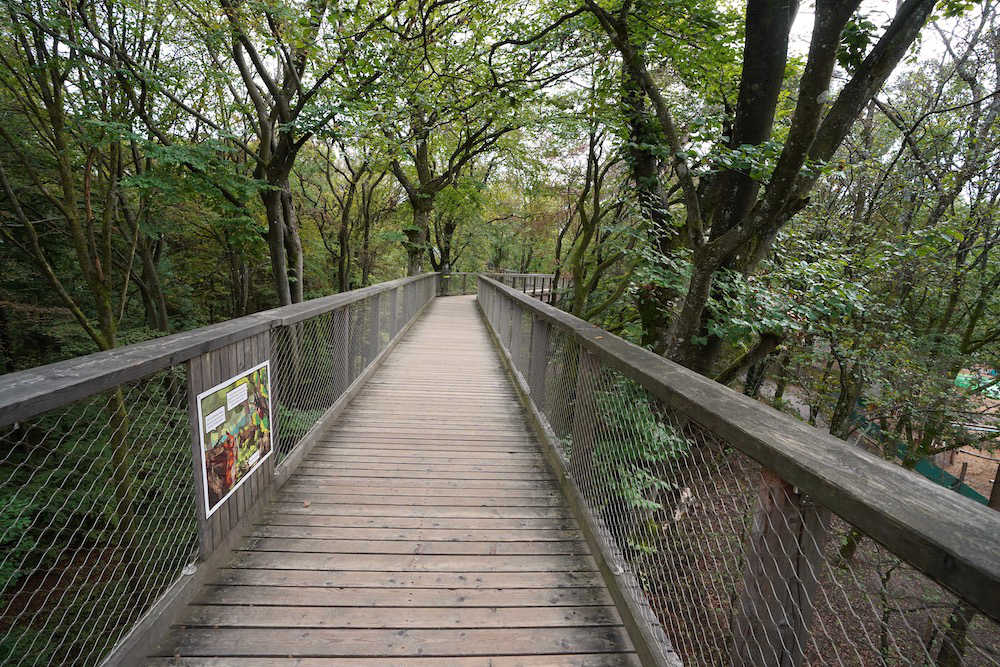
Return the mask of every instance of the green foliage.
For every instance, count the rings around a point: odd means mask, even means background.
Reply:
[[[875,37],[877,26],[864,15],[859,13],[854,15],[844,28],[841,37],[841,42],[837,55],[838,64],[849,72],[854,72],[862,62],[869,47]]]
[[[23,616],[0,648],[0,659],[7,661],[13,656],[30,656],[31,664],[93,662],[108,648],[105,621],[112,628],[130,627],[148,603],[158,597],[196,550],[197,539],[189,464],[177,465],[188,458],[187,415],[183,371],[165,371],[144,382],[140,393],[126,397],[127,421],[121,432],[127,433],[129,500],[121,495],[122,479],[114,480],[116,432],[109,424],[116,419],[115,394],[95,397],[3,431],[0,440],[7,455],[0,467],[0,475],[5,481],[0,498],[0,543],[5,565],[0,572],[0,602],[14,609],[31,609],[35,612]],[[100,624],[94,620],[93,609],[100,608]]]
[[[650,399],[644,389],[632,381],[618,376],[607,387],[596,393],[596,407],[606,428],[599,430],[594,445],[594,464],[602,486],[610,496],[609,502],[619,502],[630,508],[646,511],[663,509],[663,504],[656,499],[660,492],[672,490],[671,484],[661,478],[664,465],[681,457],[689,451],[689,443],[660,410],[658,402]]]

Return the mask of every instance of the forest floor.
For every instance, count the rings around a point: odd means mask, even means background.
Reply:
[[[966,484],[988,499],[1000,469],[1000,458],[995,451],[966,447],[957,451],[952,464],[941,467],[953,476],[960,477],[963,463],[968,464],[964,480]]]

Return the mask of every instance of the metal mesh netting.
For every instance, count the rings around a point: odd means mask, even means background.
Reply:
[[[598,534],[608,546],[653,637],[661,636],[663,657],[688,664],[989,665],[1000,665],[1000,627],[795,488],[791,487],[707,429],[666,406],[650,392],[581,347],[573,333],[545,323],[525,326],[527,312],[485,281],[480,292],[483,309],[531,390],[531,397],[558,443],[559,452],[597,522]],[[543,369],[530,366],[544,359]]]
[[[435,295],[435,276],[429,276],[297,323],[280,327],[272,332],[272,352],[275,377],[273,391],[276,398],[277,452],[278,462],[287,457],[302,440],[305,435],[387,346],[404,325]]]
[[[571,279],[564,275],[560,276],[557,281],[554,274],[525,273],[504,272],[498,273],[485,274],[499,282],[540,300],[553,305],[558,305],[564,301],[572,285]]]
[[[196,557],[198,537],[193,487],[185,368],[173,367],[138,381],[0,429],[0,566],[0,664],[95,664],[110,650]]]
[[[483,274],[511,287],[540,300],[554,304],[558,303],[571,286],[571,281],[564,276],[559,279],[557,288],[553,289],[554,274],[549,274],[504,272]],[[438,296],[468,295],[477,293],[477,273],[452,273],[440,275]]]

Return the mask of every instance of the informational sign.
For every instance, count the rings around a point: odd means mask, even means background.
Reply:
[[[272,418],[271,412],[269,362],[266,361],[198,395],[198,404],[206,515],[208,517],[272,454],[271,430]]]

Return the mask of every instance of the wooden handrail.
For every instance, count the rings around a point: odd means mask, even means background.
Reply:
[[[940,486],[923,477],[810,426],[760,402],[724,386],[619,337],[481,274],[481,279],[530,312],[571,335],[606,364],[634,380],[676,412],[685,415],[803,491],[922,572],[961,597],[992,619],[1000,622],[1000,513]]]
[[[386,292],[437,274],[426,273],[265,311],[188,331],[0,376],[0,426],[18,422],[142,377],[278,326],[287,326],[329,311],[335,310],[382,292]]]

